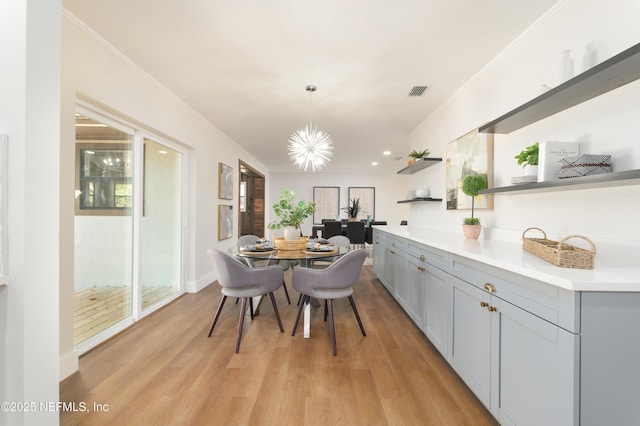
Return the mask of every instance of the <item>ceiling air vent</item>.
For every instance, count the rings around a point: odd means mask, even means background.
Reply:
[[[411,90],[409,94],[410,97],[422,96],[424,93],[428,88],[428,86],[414,86]]]

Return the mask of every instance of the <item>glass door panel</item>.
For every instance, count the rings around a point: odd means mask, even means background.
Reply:
[[[132,218],[133,166],[133,133],[78,113],[76,117],[76,211],[74,225],[74,345],[85,342],[118,323],[132,317],[133,255],[133,222]]]
[[[140,222],[140,276],[142,309],[143,311],[175,295],[181,290],[182,282],[181,260],[182,256],[182,153],[149,139],[144,139],[144,146],[143,195],[142,216]]]

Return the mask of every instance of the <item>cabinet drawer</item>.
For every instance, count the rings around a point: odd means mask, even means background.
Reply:
[[[426,262],[447,272],[449,263],[449,254],[444,251],[409,241],[407,249],[409,254],[419,260]]]
[[[450,257],[450,273],[455,276],[495,296],[513,304],[535,315],[574,333],[580,333],[579,305],[580,293],[573,292],[532,279],[527,277],[454,255]]]

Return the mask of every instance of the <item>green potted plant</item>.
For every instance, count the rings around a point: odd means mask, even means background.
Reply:
[[[431,150],[427,149],[419,151],[415,149],[413,149],[409,154],[409,165],[410,165],[423,158],[429,155]]]
[[[273,209],[279,220],[268,224],[268,229],[279,229],[284,228],[284,236],[285,240],[298,240],[300,235],[300,227],[303,221],[314,213],[316,209],[316,202],[306,202],[302,200],[297,200],[294,192],[287,188],[283,187],[278,201],[273,204]]]
[[[476,174],[470,174],[463,179],[461,189],[467,195],[472,197],[472,202],[471,217],[464,218],[463,223],[463,232],[466,239],[476,239],[479,237],[481,230],[480,218],[474,217],[475,198],[480,190],[486,189],[488,186],[487,180],[485,176]]]
[[[527,148],[514,157],[517,161],[518,165],[522,165],[525,170],[525,175],[537,175],[537,169],[539,157],[539,141],[534,144],[526,147]]]
[[[349,200],[349,205],[341,209],[346,212],[349,219],[350,220],[356,220],[358,216],[362,211],[362,206],[361,206],[359,198],[356,198]]]

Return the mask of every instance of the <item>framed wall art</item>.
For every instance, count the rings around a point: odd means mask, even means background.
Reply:
[[[233,199],[233,168],[225,164],[220,162],[219,164],[218,183],[218,198],[223,199],[229,200]]]
[[[359,199],[362,210],[358,215],[357,219],[366,219],[368,215],[373,219],[375,219],[375,187],[348,187],[348,203],[353,199]]]
[[[222,240],[232,238],[233,234],[233,205],[218,205],[218,240]]]
[[[313,200],[316,204],[316,210],[313,216],[313,224],[320,224],[323,219],[334,219],[340,215],[340,208],[339,204],[340,200],[340,187],[313,187]]]
[[[476,129],[447,144],[446,158],[446,178],[447,210],[471,209],[472,197],[468,196],[462,192],[461,185],[462,180],[469,174],[479,174],[486,177],[489,189],[492,187],[493,177],[493,134],[487,133],[480,133]],[[475,197],[475,209],[493,209],[493,197],[490,193]]]

